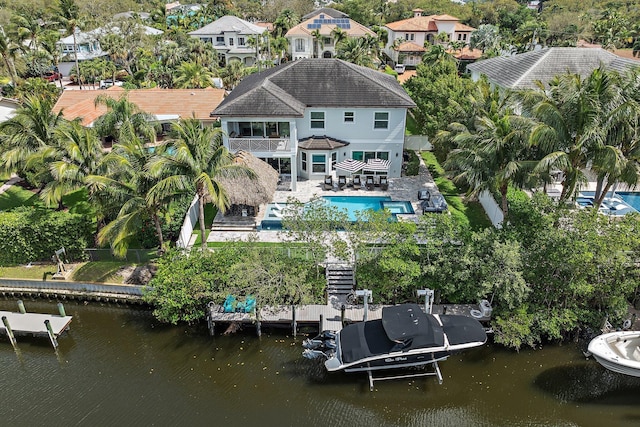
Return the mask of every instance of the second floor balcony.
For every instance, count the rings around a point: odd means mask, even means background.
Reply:
[[[291,142],[289,137],[285,138],[273,137],[269,138],[249,137],[229,137],[229,150],[233,152],[241,150],[252,152],[291,152]]]

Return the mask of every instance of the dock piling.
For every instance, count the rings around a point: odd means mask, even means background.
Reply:
[[[66,315],[66,313],[64,307],[62,303],[58,303],[57,305],[60,316],[65,317]]]
[[[24,304],[22,300],[18,300],[17,302],[19,311],[21,314],[25,314],[26,312],[26,310]]]
[[[319,317],[319,332],[322,332],[323,330],[323,314],[320,314]]]
[[[293,304],[291,305],[292,315],[292,322],[293,336],[296,337],[297,333],[297,327],[296,316],[295,305]]]
[[[55,349],[57,349],[58,345],[58,343],[52,328],[51,325],[50,321],[48,319],[44,321],[49,337],[54,348]]]
[[[5,327],[7,332],[7,336],[8,336],[15,350],[17,343],[15,337],[11,328],[9,324],[9,322],[6,316],[2,316],[2,321]]]
[[[345,316],[346,308],[345,304],[342,304],[341,307],[341,324],[344,328],[345,320]]]

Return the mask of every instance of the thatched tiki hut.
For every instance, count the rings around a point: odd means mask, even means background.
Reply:
[[[235,178],[221,177],[219,181],[226,191],[230,200],[231,205],[224,216],[249,216],[254,217],[257,215],[260,205],[270,203],[276,190],[279,176],[277,171],[273,169],[270,165],[254,156],[250,153],[243,151],[238,151],[234,157],[234,162],[242,164],[252,170],[256,176],[254,180],[248,177],[239,177]]]

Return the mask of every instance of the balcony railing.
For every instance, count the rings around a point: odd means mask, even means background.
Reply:
[[[290,138],[229,138],[229,147],[230,151],[234,151],[243,150],[251,152],[290,152]]]

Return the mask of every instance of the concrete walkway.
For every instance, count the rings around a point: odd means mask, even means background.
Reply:
[[[22,181],[22,178],[14,174],[13,174],[9,180],[5,182],[1,187],[0,185],[0,194],[1,194],[8,190],[10,187],[18,182]]]

